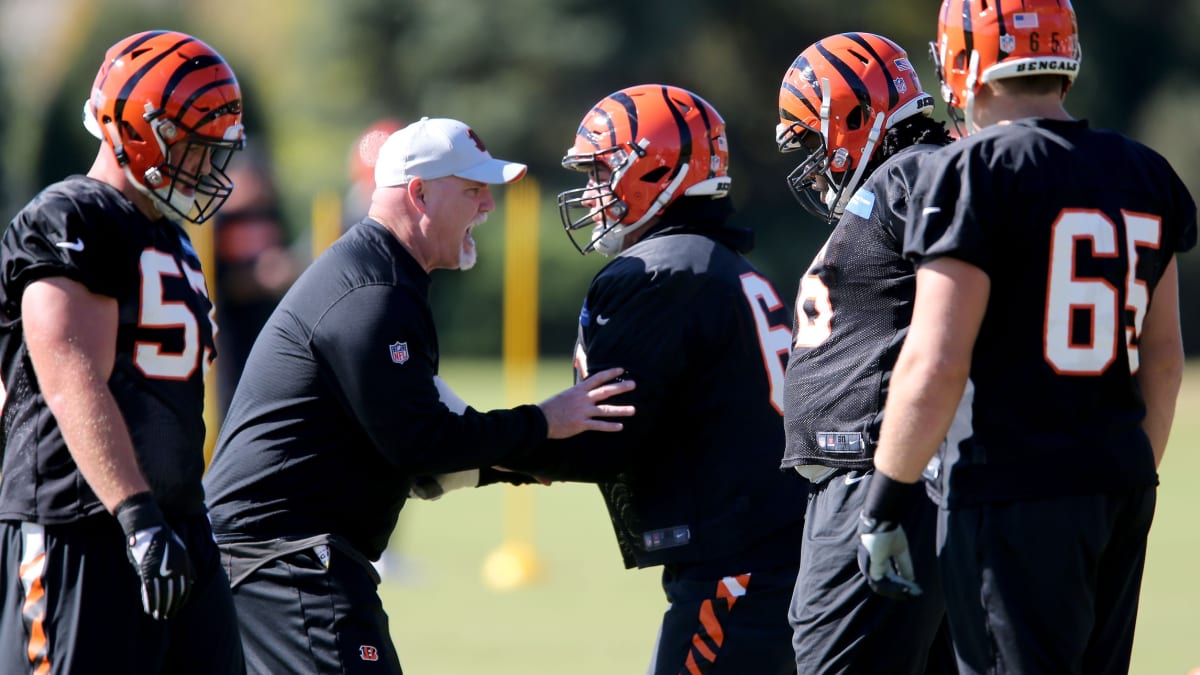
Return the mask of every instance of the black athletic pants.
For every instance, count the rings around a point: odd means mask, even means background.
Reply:
[[[798,672],[808,675],[887,673],[893,675],[955,672],[954,656],[945,624],[945,606],[937,567],[935,543],[937,506],[923,498],[903,523],[908,539],[918,582],[924,591],[920,597],[897,601],[873,593],[858,565],[859,517],[873,472],[843,470],[812,488],[806,516],[800,568],[789,613]]]
[[[1092,675],[1123,674],[1128,671],[1147,541],[1155,506],[1156,488],[1151,486],[1119,494],[1103,494],[988,504],[940,512],[938,532],[940,562],[959,667],[963,675],[1018,673],[1025,675]]]
[[[233,597],[237,610],[249,673],[271,675],[285,673],[401,674],[401,666],[389,632],[388,619],[376,590],[380,579],[366,560],[343,543],[324,537],[298,542],[272,542],[256,545],[222,545],[223,557],[234,583]]]
[[[728,576],[699,575],[695,578],[668,567],[663,573],[663,587],[671,604],[664,616],[655,650],[655,659],[648,671],[653,675],[789,675],[795,672],[790,646],[790,630],[785,618],[797,567],[793,564],[779,568]]]
[[[0,524],[0,557],[4,566],[0,596],[0,674],[13,675],[24,673],[99,673],[235,675],[245,672],[232,598],[206,515],[172,519],[170,525],[186,545],[196,576],[189,600],[171,620],[156,621],[143,612],[139,578],[127,559],[125,537],[116,519],[101,513],[70,524],[45,525],[7,521]]]

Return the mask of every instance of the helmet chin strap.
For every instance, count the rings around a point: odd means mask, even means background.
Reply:
[[[978,129],[974,118],[975,96],[976,85],[978,82],[980,56],[978,50],[973,50],[971,54],[965,88],[966,89],[965,104],[965,119],[964,130],[965,134],[969,134]]]
[[[820,114],[821,126],[820,131],[821,135],[825,142],[827,147],[829,147],[829,134],[830,122],[831,100],[831,88],[829,78],[821,78],[820,82],[823,90]]]
[[[844,211],[846,205],[852,196],[863,175],[875,148],[882,135],[882,130],[885,119],[885,111],[879,111],[875,116],[867,141],[863,148],[858,165],[843,189],[831,210],[835,218],[839,218]]]
[[[603,257],[610,257],[620,252],[623,242],[625,234],[622,226],[618,225],[595,236],[593,240],[593,249],[600,253]]]
[[[173,182],[169,186],[153,190],[162,200],[174,208],[163,211],[163,215],[176,222],[182,224],[190,221],[185,214],[190,214],[196,201],[195,196],[187,196],[176,190],[172,190]]]
[[[191,222],[183,215],[190,213],[195,201],[195,197],[190,197],[176,191],[172,193],[170,184],[163,188],[148,188],[140,181],[135,178],[126,164],[124,171],[128,180],[133,187],[148,198],[149,203],[159,215],[179,225],[185,225]]]

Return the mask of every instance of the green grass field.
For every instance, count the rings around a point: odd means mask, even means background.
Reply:
[[[607,675],[645,672],[664,605],[657,571],[624,571],[602,501],[594,486],[557,484],[550,487],[498,487],[456,492],[436,502],[412,503],[402,513],[392,547],[391,572],[381,591],[405,671],[418,675],[452,675],[484,673],[491,675]],[[1200,362],[1189,368],[1163,473],[1156,519],[1152,534],[1131,672],[1138,675],[1185,674],[1200,663],[1200,587],[1190,578],[1200,551],[1200,531],[1194,521],[1200,510],[1196,476],[1200,476]],[[514,591],[493,591],[483,582],[483,560],[503,542],[506,489],[534,495],[533,539],[541,575],[536,583]],[[469,402],[480,410],[503,406],[500,369],[493,362],[449,359],[443,363],[443,376]],[[538,396],[546,397],[569,382],[569,367],[565,360],[544,362],[539,369]]]

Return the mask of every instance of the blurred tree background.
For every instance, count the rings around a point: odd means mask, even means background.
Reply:
[[[0,203],[6,221],[45,184],[88,169],[97,144],[80,125],[80,108],[106,47],[131,32],[166,27],[196,34],[227,57],[243,85],[250,142],[273,158],[290,230],[297,241],[306,241],[313,199],[320,194],[345,195],[349,185],[348,154],[359,132],[381,117],[451,116],[471,123],[495,155],[528,163],[542,188],[540,297],[542,352],[567,353],[573,341],[575,316],[588,281],[604,259],[579,257],[561,232],[553,196],[581,180],[558,165],[580,119],[595,101],[618,88],[646,82],[670,83],[693,90],[713,103],[728,123],[738,221],[758,231],[759,245],[751,257],[788,297],[828,230],[797,207],[783,182],[795,159],[778,155],[773,140],[778,82],[798,51],[825,34],[862,29],[883,34],[905,46],[928,91],[938,93],[926,46],[935,33],[937,0],[860,0],[856,2],[761,0],[753,3],[550,0],[430,0],[293,0],[0,0],[0,158]],[[1161,0],[1148,4],[1109,0],[1077,1],[1085,63],[1067,104],[1075,115],[1131,135],[1165,154],[1195,193],[1200,193],[1200,46],[1189,33],[1200,21],[1200,0]],[[434,274],[434,301],[445,353],[488,355],[499,354],[504,202],[499,190],[500,209],[478,235],[481,264],[469,274]],[[1184,302],[1185,337],[1191,354],[1200,353],[1200,303]],[[1186,298],[1200,297],[1200,264],[1187,255],[1182,264]],[[1126,167],[1113,167],[1118,182]]]

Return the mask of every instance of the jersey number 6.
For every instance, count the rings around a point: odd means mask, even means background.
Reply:
[[[790,350],[791,340],[791,332],[786,325],[771,325],[768,312],[780,310],[783,305],[776,291],[767,280],[755,273],[747,273],[740,276],[743,291],[749,303],[753,315],[766,373],[768,377],[771,404],[782,416],[784,409],[784,385],[786,361]]]

